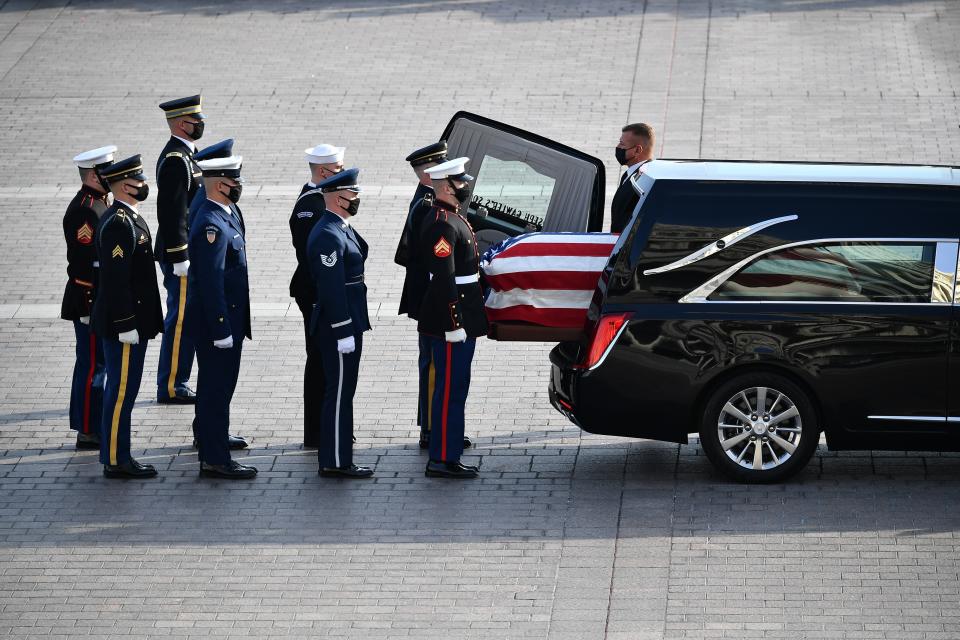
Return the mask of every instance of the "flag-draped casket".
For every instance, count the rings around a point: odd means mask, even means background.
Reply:
[[[587,310],[602,271],[618,238],[617,234],[595,233],[544,233],[527,234],[508,239],[487,250],[482,257],[481,266],[489,291],[485,302],[488,319],[492,322],[518,322],[548,327],[580,329],[584,324]]]

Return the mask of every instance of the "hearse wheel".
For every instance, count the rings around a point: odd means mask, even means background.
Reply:
[[[706,405],[701,424],[700,439],[704,451],[715,467],[725,474],[740,482],[755,483],[769,483],[781,481],[796,473],[806,465],[816,449],[820,431],[813,406],[806,393],[790,380],[778,374],[758,372],[739,376],[720,386],[712,395]]]

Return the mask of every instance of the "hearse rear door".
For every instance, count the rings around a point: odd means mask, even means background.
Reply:
[[[467,172],[475,176],[467,216],[476,233],[478,246],[481,252],[507,238],[529,232],[546,231],[596,232],[601,230],[604,199],[604,165],[599,159],[538,135],[477,115],[461,111],[454,115],[441,136],[448,142],[448,157],[468,156]]]

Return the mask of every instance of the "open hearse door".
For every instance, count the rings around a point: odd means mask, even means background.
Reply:
[[[481,255],[488,249],[512,237],[535,232],[600,232],[603,218],[605,172],[603,163],[597,158],[539,135],[462,110],[454,115],[441,136],[448,144],[448,157],[466,156],[470,158],[467,168],[475,177],[466,216],[474,230]],[[558,341],[578,339],[582,327],[549,327],[529,322],[501,321],[491,318],[490,338],[501,340]]]

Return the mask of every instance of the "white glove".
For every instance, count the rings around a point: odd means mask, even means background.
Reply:
[[[230,335],[225,338],[213,341],[213,345],[217,348],[224,349],[229,349],[233,347],[234,343],[232,335]]]
[[[172,268],[174,276],[180,277],[187,276],[190,263],[189,260],[187,260],[178,263],[174,263]]]
[[[133,345],[137,345],[139,342],[139,335],[137,330],[134,329],[129,331],[118,334],[118,340],[122,343]]]
[[[449,331],[445,332],[445,340],[452,343],[463,342],[467,341],[467,335],[465,329],[460,328],[453,331]]]
[[[345,338],[337,339],[337,349],[339,353],[344,354],[348,354],[354,352],[356,348],[355,339],[352,335]]]
[[[85,325],[89,325],[90,321],[90,316],[83,316],[78,319],[80,323]]]

